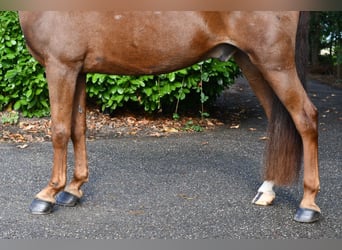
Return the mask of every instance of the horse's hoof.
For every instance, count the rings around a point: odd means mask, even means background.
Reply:
[[[305,223],[310,223],[315,222],[319,220],[321,216],[321,213],[317,211],[311,209],[305,208],[301,208],[299,207],[296,212],[294,219],[295,221]]]
[[[275,198],[275,193],[273,192],[258,192],[257,194],[252,201],[252,203],[257,205],[264,206],[272,205]]]
[[[72,207],[78,204],[80,200],[80,198],[68,192],[64,191],[60,193],[59,193],[56,198],[56,203],[59,205],[63,206]]]
[[[54,205],[52,202],[48,202],[37,198],[35,198],[32,202],[29,208],[31,213],[33,214],[37,214],[42,215],[51,213],[53,209]]]

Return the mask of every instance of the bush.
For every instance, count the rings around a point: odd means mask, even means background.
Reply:
[[[184,101],[187,97],[196,98],[202,104],[216,98],[225,87],[230,85],[238,74],[239,70],[233,61],[221,62],[212,59],[175,72],[154,76],[124,76],[97,74],[87,74],[87,94],[103,110],[107,109],[112,111],[126,103],[136,103],[142,106],[145,111],[151,112],[176,106],[176,112],[181,101],[186,105]],[[31,56],[26,48],[16,12],[2,11],[0,17],[0,111],[7,107],[12,107],[16,110],[20,110],[24,116],[33,117],[45,116],[49,114],[48,93],[46,81],[44,75],[44,69]]]
[[[222,91],[226,87],[232,84],[234,80],[239,73],[239,69],[233,61],[222,62],[212,59],[206,61],[178,71],[156,76],[146,75],[148,76],[121,76],[98,74],[89,74],[87,78],[88,82],[87,91],[90,98],[95,98],[97,104],[101,106],[103,111],[104,109],[114,110],[118,107],[122,107],[125,102],[136,102],[143,106],[146,111],[150,112],[174,105],[179,102],[185,100],[187,96],[198,99],[200,103],[214,100]]]
[[[27,50],[25,44],[19,23],[17,13],[8,11],[2,11],[0,15],[0,111],[9,106],[21,111],[24,116],[32,117],[33,116],[44,116],[49,114],[48,96],[47,85],[44,76],[44,70],[32,57]]]

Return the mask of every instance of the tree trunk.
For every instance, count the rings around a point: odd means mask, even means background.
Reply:
[[[337,45],[336,58],[337,62],[336,65],[336,75],[337,79],[341,79],[341,72],[342,56],[342,43],[340,40],[338,47]]]
[[[319,65],[319,61],[318,56],[320,52],[320,38],[321,34],[320,19],[320,13],[318,12],[312,12],[311,15],[311,33],[310,40],[311,60],[311,66],[314,67],[315,67]]]

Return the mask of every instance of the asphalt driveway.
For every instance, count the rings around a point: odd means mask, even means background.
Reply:
[[[239,128],[232,129],[227,126],[208,132],[176,135],[158,138],[154,137],[127,137],[88,141],[88,151],[90,171],[90,182],[84,185],[84,195],[79,206],[72,208],[56,207],[53,214],[45,216],[34,216],[29,213],[28,207],[34,196],[47,182],[50,175],[52,155],[52,147],[50,143],[33,143],[23,150],[12,143],[0,143],[0,239],[63,239],[67,238],[94,239],[144,238],[173,239],[239,239],[243,238],[264,239],[269,238],[284,239],[307,238],[311,239],[332,238],[342,239],[342,154],[342,90],[310,81],[309,88],[310,95],[320,112],[320,145],[319,152],[321,175],[321,190],[317,202],[322,210],[323,219],[316,224],[299,224],[292,219],[302,194],[302,183],[291,187],[276,188],[277,197],[272,207],[261,207],[252,205],[251,201],[262,181],[260,177],[266,122],[262,111],[255,98],[246,84],[242,82],[230,91],[222,95],[218,102],[218,108],[227,112],[239,108],[244,110],[244,115]],[[69,146],[69,165],[72,166],[72,147]]]

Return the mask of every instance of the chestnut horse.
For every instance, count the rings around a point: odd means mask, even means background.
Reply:
[[[303,197],[294,218],[298,222],[312,222],[320,219],[320,209],[315,202],[319,187],[317,110],[309,99],[304,88],[305,76],[303,69],[305,58],[306,40],[308,25],[308,13],[302,12],[120,12],[19,12],[21,26],[29,49],[33,56],[45,67],[49,90],[52,126],[52,142],[54,152],[52,174],[47,186],[38,193],[30,206],[30,211],[34,214],[46,214],[52,212],[55,203],[67,206],[75,206],[83,195],[81,187],[88,179],[88,168],[86,148],[86,73],[93,72],[128,75],[155,74],[170,72],[209,58],[216,58],[226,60],[233,56],[245,75],[264,109],[269,122],[269,140],[266,148],[264,181],[252,203],[269,206],[276,197],[272,186],[290,184],[297,179],[302,162],[304,166],[303,189]],[[71,137],[73,143],[75,158],[75,170],[71,181],[67,186],[67,145]]]

